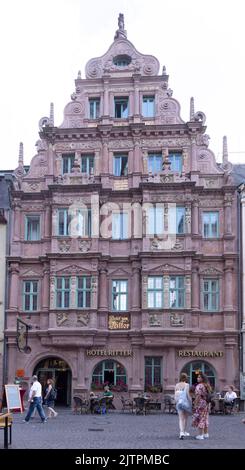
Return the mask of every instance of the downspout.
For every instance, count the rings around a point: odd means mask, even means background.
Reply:
[[[7,384],[7,380],[8,376],[7,377],[8,367],[8,353],[6,333],[7,325],[7,311],[9,303],[9,287],[10,283],[9,282],[8,267],[8,263],[7,259],[6,259],[5,268],[5,304],[4,327],[4,340],[3,363],[3,385]],[[10,191],[10,187],[11,183],[9,185],[9,204],[7,222],[6,250],[6,258],[11,254],[10,253],[10,245],[12,226],[12,212],[10,196],[11,192]]]
[[[241,217],[242,213],[241,208],[241,194],[240,189],[238,189],[237,198],[237,211],[238,217],[237,217],[238,249],[238,317],[239,339],[239,344],[238,342],[239,348],[239,383],[240,381],[240,374],[243,370],[243,356],[242,343],[243,345],[242,338],[242,280],[242,249],[241,242],[242,238],[241,227],[242,229]]]

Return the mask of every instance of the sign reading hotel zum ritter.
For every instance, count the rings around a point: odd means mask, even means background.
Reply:
[[[86,355],[89,356],[124,356],[124,357],[133,355],[132,350],[123,350],[113,349],[109,350],[105,349],[87,349],[86,351]]]
[[[179,350],[178,353],[178,357],[195,357],[206,358],[210,357],[214,358],[223,357],[223,351],[207,351],[183,350]]]

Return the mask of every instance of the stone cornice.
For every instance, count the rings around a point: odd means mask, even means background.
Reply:
[[[136,124],[129,122],[126,126],[114,125],[113,126],[114,118],[110,117],[111,122],[108,124],[99,124],[95,127],[68,128],[48,127],[44,127],[42,131],[39,134],[42,139],[46,139],[55,143],[63,141],[75,141],[77,142],[83,140],[87,141],[91,139],[100,140],[106,136],[110,138],[134,137],[136,128],[140,133],[141,137],[151,137],[168,138],[173,137],[177,138],[186,136],[189,137],[191,133],[195,132],[204,133],[206,128],[201,122],[195,122],[180,124],[155,124],[147,125],[143,122]],[[131,117],[129,119],[130,122]]]

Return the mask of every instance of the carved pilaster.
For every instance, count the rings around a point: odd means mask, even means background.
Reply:
[[[132,285],[132,310],[138,310],[140,307],[140,267],[137,265],[133,265]]]
[[[196,139],[197,138],[193,137],[191,139],[191,169],[192,171],[196,171],[197,169],[197,163],[196,146]]]
[[[106,265],[102,265],[99,270],[100,276],[99,289],[99,306],[100,310],[106,310],[108,309],[108,305],[107,286],[107,270]]]
[[[148,283],[148,276],[144,275],[142,278],[142,308],[145,309],[148,307],[147,295]]]
[[[191,234],[191,206],[189,203],[186,205],[185,216],[185,226],[186,234]]]
[[[199,204],[198,200],[195,199],[193,202],[192,209],[192,234],[194,235],[198,235],[199,233]]]
[[[70,281],[70,308],[76,308],[76,295],[77,279],[75,275],[72,275]]]
[[[231,235],[232,233],[232,195],[228,194],[226,194],[224,200],[224,225],[225,231],[224,229],[225,235]]]
[[[185,275],[185,304],[186,308],[191,308],[191,278],[188,274],[186,277]]]
[[[11,264],[9,271],[11,274],[10,296],[9,306],[10,310],[17,310],[18,306],[18,302],[19,282],[19,266],[16,262],[16,264]]]
[[[199,301],[200,303],[199,296],[200,289],[199,276],[199,269],[198,264],[194,264],[193,266],[192,273],[192,290],[191,288],[192,296],[192,309],[194,310],[198,310],[199,308]]]
[[[169,295],[170,283],[170,279],[169,275],[165,275],[163,278],[164,297],[164,301],[163,305],[165,306],[169,306]]]
[[[96,276],[92,276],[92,291],[91,306],[93,309],[97,309],[97,305],[98,303],[97,299],[98,287],[98,277]]]
[[[54,272],[50,273],[50,308],[51,310],[56,308],[56,292],[55,288],[56,280]]]

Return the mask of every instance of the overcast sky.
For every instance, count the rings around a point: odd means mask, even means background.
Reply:
[[[245,40],[244,36],[245,0],[202,1],[194,0],[35,0],[9,0],[0,2],[0,42],[1,46],[0,109],[1,154],[0,169],[13,169],[17,166],[19,142],[24,142],[25,164],[29,164],[36,151],[35,144],[38,139],[38,122],[40,118],[49,114],[50,101],[54,102],[56,127],[62,123],[64,107],[70,100],[78,70],[84,75],[85,64],[90,59],[104,54],[113,41],[119,13],[124,13],[125,25],[129,39],[139,52],[156,56],[159,60],[161,69],[164,64],[169,75],[169,85],[181,106],[181,116],[187,122],[189,118],[189,100],[192,95],[195,99],[195,111],[202,110],[206,115],[207,132],[210,137],[210,146],[220,162],[222,151],[222,137],[227,134],[230,161],[245,163]]]

